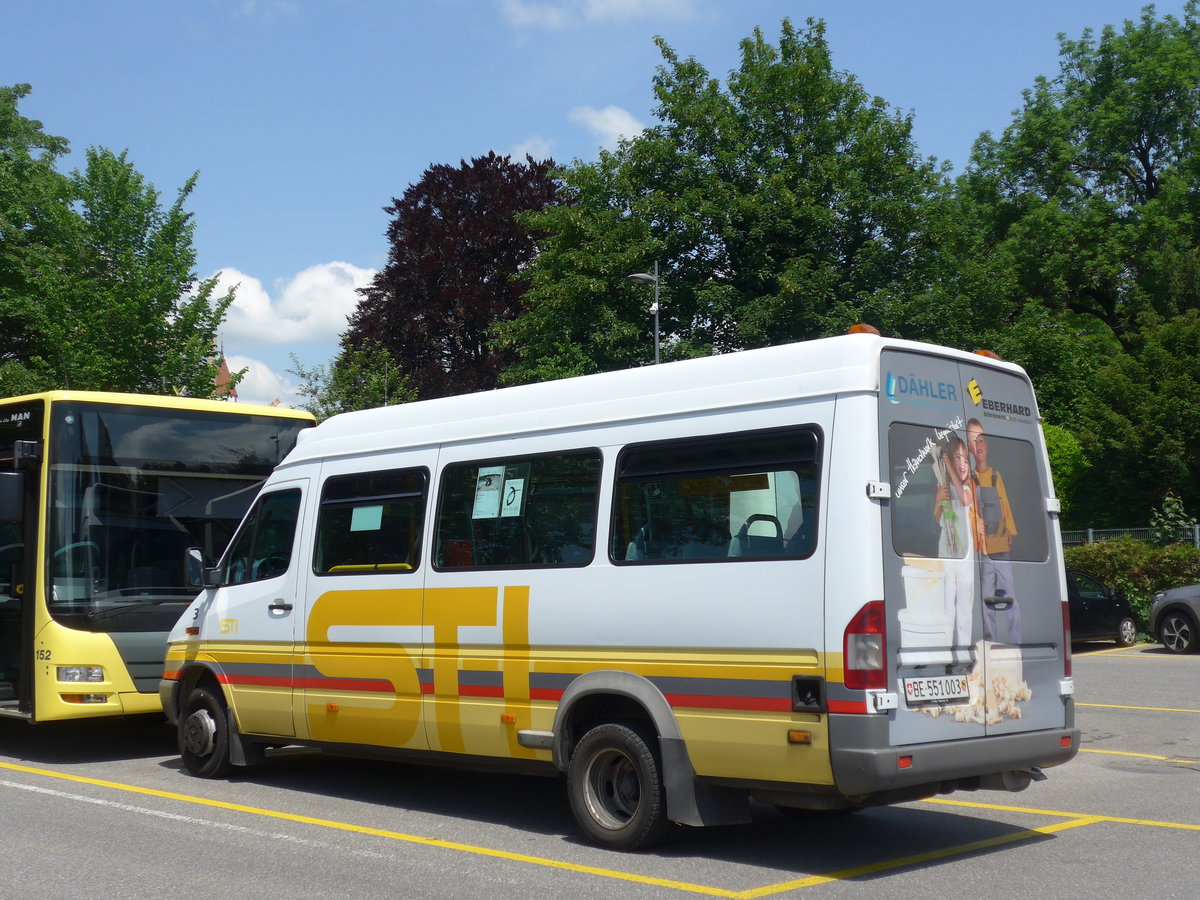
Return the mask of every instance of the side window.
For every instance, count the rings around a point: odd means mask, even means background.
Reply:
[[[1101,583],[1090,577],[1081,573],[1071,573],[1078,591],[1079,596],[1086,599],[1095,599],[1102,600],[1107,599],[1107,594],[1104,587]]]
[[[264,495],[255,504],[235,539],[226,564],[224,584],[233,585],[274,578],[285,573],[290,565],[295,532],[300,506],[301,492],[297,490],[285,490]]]
[[[817,430],[808,428],[628,447],[619,460],[614,502],[610,557],[617,563],[650,563],[808,557],[815,551],[818,515],[820,440]]]
[[[426,501],[427,469],[383,471],[332,477],[325,484],[322,492],[313,569],[319,575],[367,574],[385,572],[412,572],[418,567]]]
[[[435,566],[440,569],[586,565],[593,557],[601,459],[597,449],[560,454],[449,465],[444,471],[440,495]]]

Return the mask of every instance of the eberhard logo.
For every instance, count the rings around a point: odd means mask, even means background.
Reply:
[[[997,418],[1006,418],[1017,417],[1028,418],[1032,416],[1032,410],[1030,406],[989,399],[983,395],[983,391],[977,380],[973,378],[967,385],[967,390],[974,404],[984,410],[986,415]]]

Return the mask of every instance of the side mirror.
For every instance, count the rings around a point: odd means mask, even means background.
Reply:
[[[187,548],[186,554],[187,586],[210,588],[218,586],[220,582],[220,567],[207,567],[203,549],[198,547]]]
[[[18,523],[23,522],[24,516],[24,474],[20,472],[0,472],[0,521]]]

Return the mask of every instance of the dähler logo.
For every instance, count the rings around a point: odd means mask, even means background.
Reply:
[[[918,376],[914,374],[894,373],[889,371],[884,380],[884,393],[892,404],[905,403],[929,408],[949,410],[959,403],[959,388],[955,384]]]

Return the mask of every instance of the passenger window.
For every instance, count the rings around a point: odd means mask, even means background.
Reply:
[[[590,450],[547,456],[492,460],[446,466],[440,494],[435,569],[528,567],[586,565],[593,558],[600,471],[600,451]]]
[[[1080,573],[1071,573],[1080,597],[1086,599],[1091,599],[1102,600],[1107,599],[1107,593],[1103,585],[1094,579]]]
[[[233,585],[269,579],[284,574],[289,568],[300,504],[300,490],[287,490],[268,494],[259,499],[251,511],[234,541],[225,569],[224,584]]]
[[[418,566],[424,517],[428,471],[423,469],[385,471],[333,477],[326,482],[322,493],[313,570],[317,575],[346,575],[413,572]]]
[[[819,433],[809,428],[680,441],[627,448],[619,461],[609,555],[616,563],[702,562],[772,558],[804,558],[815,552],[820,472]]]

